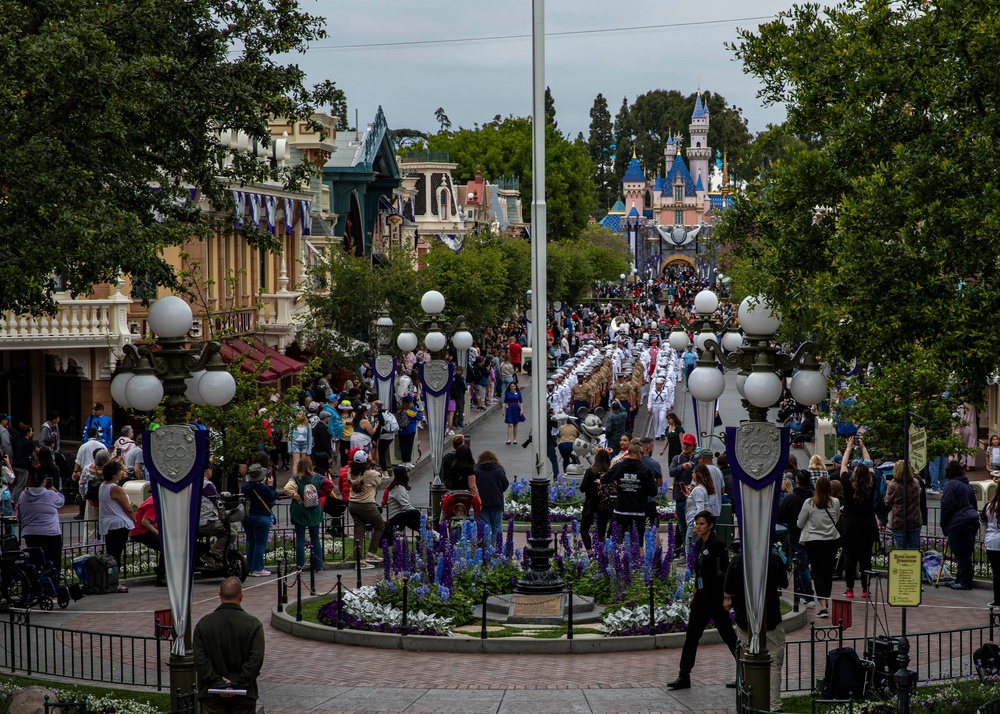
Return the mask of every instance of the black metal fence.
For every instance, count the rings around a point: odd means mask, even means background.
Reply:
[[[919,681],[939,681],[955,679],[976,674],[973,654],[983,643],[993,641],[995,635],[1000,629],[1000,610],[991,610],[988,622],[984,626],[907,634],[910,645],[910,670],[916,673]],[[827,654],[830,650],[842,647],[851,647],[862,657],[872,638],[858,637],[844,637],[840,626],[817,627],[811,623],[809,640],[786,640],[782,690],[788,692],[812,691],[818,678],[822,677],[825,670]],[[894,671],[882,674],[891,675]]]
[[[67,521],[63,524],[63,570],[69,580],[78,580],[71,564],[77,557],[94,555],[105,551],[104,543],[96,539],[93,531],[87,529],[96,525],[96,521]],[[323,562],[338,563],[354,560],[354,533],[353,522],[346,514],[337,518],[326,515],[320,529],[323,542]],[[265,567],[275,566],[284,560],[295,563],[295,530],[289,519],[278,514],[278,524],[271,528],[264,556]],[[143,545],[129,540],[125,548],[123,578],[153,576],[157,560],[157,553]],[[234,525],[235,546],[242,553],[246,554],[246,536],[242,526]],[[409,537],[416,538],[414,534],[408,530]]]
[[[0,617],[0,670],[12,673],[35,674],[109,684],[162,688],[162,665],[169,652],[170,641],[151,637],[83,631],[31,624],[30,611],[11,608],[5,617]]]

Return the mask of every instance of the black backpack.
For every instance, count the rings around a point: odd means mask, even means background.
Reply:
[[[973,662],[980,679],[984,681],[989,677],[995,676],[1000,667],[1000,646],[991,642],[987,642],[973,652]]]
[[[105,594],[117,592],[119,585],[119,571],[116,560],[105,552],[91,556],[87,561],[87,583],[86,592],[91,595],[98,594]]]
[[[855,650],[849,647],[845,647],[828,651],[824,679],[823,698],[828,699],[835,699],[840,700],[862,698],[866,696],[868,687],[868,681],[867,672]]]

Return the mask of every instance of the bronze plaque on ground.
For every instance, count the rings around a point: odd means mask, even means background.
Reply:
[[[520,618],[539,617],[562,617],[562,595],[544,595],[540,596],[522,595],[515,595],[511,616]]]

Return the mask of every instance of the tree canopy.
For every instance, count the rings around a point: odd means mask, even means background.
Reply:
[[[457,163],[456,178],[467,180],[475,176],[476,167],[480,166],[484,176],[492,180],[507,176],[519,177],[523,205],[529,206],[532,195],[532,140],[530,119],[510,116],[502,118],[498,115],[484,125],[438,133],[428,138],[428,149],[437,152],[449,152],[451,161]],[[585,227],[595,201],[594,167],[585,147],[569,140],[551,124],[546,127],[546,198],[549,239],[575,236]]]
[[[617,199],[621,191],[621,177],[612,173],[615,150],[614,128],[606,98],[599,92],[590,111],[590,119],[588,143],[588,152],[595,167],[595,179],[597,198],[595,217],[605,214]]]
[[[992,326],[1000,306],[1000,253],[997,167],[1000,163],[1000,81],[994,67],[1000,47],[1000,15],[989,0],[879,1],[847,0],[833,9],[798,4],[755,31],[743,31],[733,49],[748,71],[763,82],[762,100],[787,106],[787,133],[820,139],[814,148],[785,146],[724,215],[719,231],[721,241],[729,244],[730,275],[741,291],[766,294],[783,314],[788,335],[816,339],[826,357],[875,365],[867,388],[887,390],[904,406],[913,402],[913,394],[897,378],[910,364],[919,362],[938,382],[921,388],[926,393],[945,390],[973,399],[998,366],[1000,335]]]
[[[297,184],[303,172],[282,176],[256,160],[220,145],[220,130],[241,131],[270,144],[268,120],[276,115],[305,121],[318,105],[342,104],[343,94],[326,82],[310,90],[303,86],[304,74],[296,65],[275,63],[273,56],[305,49],[309,41],[324,36],[323,18],[301,13],[296,3],[261,0],[166,0],[150,3],[61,0],[39,4],[0,0],[0,126],[0,243],[5,247],[0,263],[0,310],[37,311],[54,309],[51,294],[58,276],[68,290],[85,294],[93,284],[113,280],[120,271],[168,286],[174,282],[172,270],[162,257],[162,249],[213,229],[207,216],[189,206],[187,186],[198,188],[219,210],[233,205],[226,189],[230,181],[251,182],[269,176]],[[243,234],[256,246],[273,247],[270,237],[246,228]],[[224,167],[220,161],[227,150],[235,155],[233,165]]]

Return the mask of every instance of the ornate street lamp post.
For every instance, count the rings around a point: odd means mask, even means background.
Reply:
[[[195,542],[204,471],[209,459],[207,430],[194,430],[187,422],[191,403],[224,406],[235,396],[236,384],[219,355],[219,342],[206,342],[200,348],[186,347],[193,317],[189,304],[175,296],[167,296],[153,301],[148,314],[149,328],[157,338],[158,350],[154,351],[147,345],[125,346],[126,358],[111,385],[112,398],[124,407],[144,412],[156,408],[165,397],[166,424],[143,435],[144,462],[150,477],[159,527],[175,634],[168,663],[172,708],[178,709],[177,694],[190,692],[196,683],[191,643],[191,603]]]
[[[388,351],[392,343],[393,322],[387,310],[383,309],[375,322],[375,331],[378,353],[371,361],[378,398],[382,403],[384,409],[388,410],[392,408],[393,387],[397,361]]]
[[[433,478],[430,488],[430,498],[432,506],[432,517],[435,524],[440,520],[442,498],[447,490],[441,478],[441,465],[449,394],[454,374],[453,363],[440,358],[439,354],[447,347],[448,339],[438,322],[445,308],[445,298],[440,292],[431,290],[421,297],[421,306],[427,316],[419,325],[408,316],[404,321],[406,329],[397,336],[397,346],[405,353],[416,349],[418,341],[415,331],[419,329],[425,333],[424,345],[433,358],[420,366],[420,373],[423,401],[428,428],[431,453]],[[448,330],[452,335],[452,343],[458,352],[464,351],[467,355],[474,339],[464,325],[464,317],[459,315]]]
[[[788,457],[789,432],[767,420],[768,410],[781,398],[782,386],[778,372],[799,368],[789,384],[793,396],[800,404],[818,404],[826,394],[826,381],[814,356],[812,344],[806,341],[790,356],[771,342],[782,321],[770,304],[760,296],[750,296],[739,305],[739,323],[746,333],[746,342],[727,354],[713,334],[698,334],[700,358],[689,379],[689,388],[696,399],[712,403],[721,396],[725,385],[716,360],[727,368],[739,370],[738,385],[750,418],[747,423],[726,429],[726,450],[738,489],[734,495],[741,536],[745,591],[751,640],[742,657],[742,666],[755,709],[767,710],[769,702],[769,670],[771,659],[766,646],[765,606],[768,560],[772,539],[773,514],[778,494],[776,486]],[[711,314],[708,310],[716,296],[704,297],[706,290],[695,297],[698,314]],[[730,346],[735,346],[735,339],[730,337]]]

